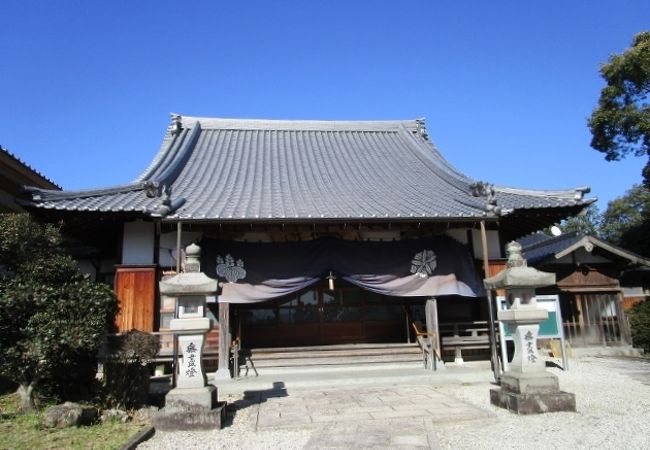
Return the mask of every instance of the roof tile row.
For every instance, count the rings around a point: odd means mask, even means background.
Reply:
[[[174,205],[174,200],[183,199],[175,211],[172,206],[162,213],[168,219],[266,220],[271,219],[297,220],[318,219],[397,219],[476,218],[489,214],[485,198],[473,197],[470,186],[474,181],[454,169],[442,156],[426,137],[422,121],[356,122],[266,121],[179,117],[177,126],[168,129],[159,152],[150,165],[133,183],[108,190],[91,190],[56,194],[45,190],[34,190],[34,207],[62,210],[138,211],[155,216],[163,204]],[[495,187],[496,201],[504,213],[517,209],[553,208],[589,204],[592,200],[583,198],[584,189],[561,191],[534,191]],[[153,185],[157,195],[150,195]]]

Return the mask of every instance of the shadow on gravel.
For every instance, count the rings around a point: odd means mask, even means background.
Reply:
[[[226,419],[223,425],[225,427],[231,426],[238,411],[265,402],[270,398],[279,398],[288,396],[287,390],[284,382],[280,381],[273,382],[272,387],[268,389],[244,391],[243,398],[227,404],[226,409]]]

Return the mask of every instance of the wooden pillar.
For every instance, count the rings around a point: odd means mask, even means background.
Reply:
[[[488,310],[489,322],[488,326],[490,341],[492,370],[496,381],[499,382],[501,373],[498,356],[495,328],[494,326],[495,318],[494,303],[492,293],[488,288],[487,293]],[[484,220],[480,220],[480,227],[482,247],[484,274],[485,278],[490,277],[489,268],[489,262],[487,238],[486,229]]]
[[[182,229],[182,222],[178,220],[177,225],[176,248],[176,274],[180,273],[181,265],[181,251]]]
[[[430,338],[430,348],[429,359],[432,370],[438,370],[438,368],[445,368],[440,359],[436,356],[440,354],[439,325],[438,319],[437,300],[436,298],[430,298],[426,300],[425,307],[426,328],[428,332],[433,332],[436,334]]]
[[[218,369],[215,375],[215,379],[230,379],[231,377],[229,366],[230,345],[231,341],[230,336],[231,336],[229,324],[230,319],[229,316],[229,303],[223,303],[219,302],[219,340],[218,363]]]
[[[624,299],[623,292],[619,291],[617,295],[616,307],[616,311],[621,339],[625,344],[632,345],[631,333],[627,316],[624,309]]]

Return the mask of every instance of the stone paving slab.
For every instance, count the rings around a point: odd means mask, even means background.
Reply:
[[[305,447],[311,449],[371,449],[433,449],[437,448],[435,436],[432,429],[426,425],[422,419],[400,420],[378,420],[368,421],[351,425],[338,423],[332,424],[315,431]]]
[[[256,409],[251,416],[256,430],[265,430],[278,428],[289,429],[317,428],[312,444],[315,448],[344,448],[352,446],[356,448],[372,447],[377,448],[432,448],[431,432],[426,430],[433,424],[462,420],[473,420],[491,418],[492,414],[450,396],[437,391],[435,387],[423,385],[382,387],[378,386],[312,390],[294,390],[282,389],[274,391],[248,392],[248,402],[254,397],[253,404],[246,403]],[[387,424],[394,424],[395,428],[387,428]]]

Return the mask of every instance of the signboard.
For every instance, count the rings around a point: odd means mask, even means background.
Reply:
[[[537,295],[536,297],[538,307],[544,308],[548,310],[548,317],[544,322],[540,323],[539,333],[538,337],[542,339],[549,338],[562,338],[562,326],[559,299],[557,295]],[[505,297],[499,295],[498,299],[500,310],[507,310],[508,306]],[[507,326],[504,326],[503,332],[506,339],[512,340],[511,330],[509,330]]]
[[[543,339],[560,339],[562,356],[564,369],[568,371],[568,362],[566,356],[561,312],[558,295],[536,295],[537,306],[548,310],[548,318],[544,321],[540,323],[538,338]],[[513,340],[511,330],[503,322],[499,321],[499,327],[503,360],[507,361],[505,340]],[[508,305],[505,296],[498,296],[497,300],[500,310],[508,310]],[[507,362],[506,362],[503,368],[507,370]]]

